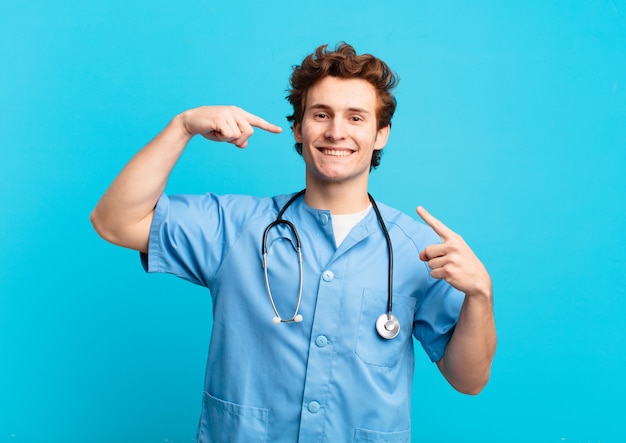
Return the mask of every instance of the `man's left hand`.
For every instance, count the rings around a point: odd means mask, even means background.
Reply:
[[[422,207],[418,205],[417,213],[435,232],[443,241],[439,244],[429,245],[420,252],[419,258],[426,262],[430,268],[432,278],[443,279],[452,286],[470,296],[481,294],[491,298],[491,279],[485,267],[460,235],[454,232]]]

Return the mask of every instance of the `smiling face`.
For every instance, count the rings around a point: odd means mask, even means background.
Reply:
[[[377,97],[375,88],[365,80],[357,78],[346,79],[328,76],[315,83],[307,92],[304,112],[301,124],[294,124],[294,135],[297,143],[302,143],[302,152],[306,165],[306,173],[307,187],[329,186],[335,184],[354,186],[359,190],[367,190],[368,179],[373,151],[382,149],[386,143],[389,131],[389,126],[377,130]]]

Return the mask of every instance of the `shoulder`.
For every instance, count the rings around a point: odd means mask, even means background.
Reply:
[[[405,241],[410,242],[415,245],[416,249],[420,250],[431,244],[440,242],[441,240],[433,230],[427,225],[394,208],[383,203],[377,202],[377,204],[387,228],[392,236],[400,237]]]
[[[281,195],[270,197],[259,197],[250,195],[236,194],[219,194],[210,192],[203,194],[180,194],[164,195],[161,200],[166,200],[166,205],[170,212],[180,214],[202,216],[217,218],[223,218],[247,220],[265,214],[276,214],[280,208],[293,194],[289,195]]]

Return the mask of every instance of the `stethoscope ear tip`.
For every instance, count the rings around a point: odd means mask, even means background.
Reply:
[[[292,322],[300,322],[304,321],[302,315],[298,314],[291,319],[289,320],[284,320],[282,319],[278,316],[273,317],[272,321],[274,324],[278,324],[283,322],[287,323]]]

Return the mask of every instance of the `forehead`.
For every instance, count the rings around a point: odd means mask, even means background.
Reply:
[[[356,78],[349,79],[327,76],[315,83],[307,92],[305,109],[317,107],[323,107],[337,110],[358,109],[366,111],[375,114],[377,106],[377,95],[374,86],[364,79]]]

